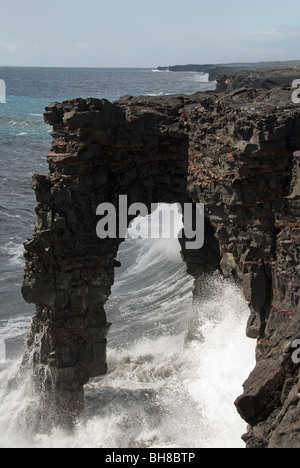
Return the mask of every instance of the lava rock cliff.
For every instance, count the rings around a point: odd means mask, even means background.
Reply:
[[[293,362],[293,341],[300,338],[300,105],[293,104],[291,84],[269,90],[244,88],[224,93],[206,92],[189,96],[125,97],[114,103],[96,99],[78,99],[52,104],[46,108],[45,121],[54,128],[52,146],[48,155],[49,175],[34,175],[32,184],[37,200],[37,219],[33,236],[25,244],[26,265],[23,292],[25,300],[36,305],[24,363],[33,365],[35,378],[42,390],[63,413],[79,411],[83,403],[83,387],[89,378],[106,373],[106,339],[109,328],[104,307],[113,286],[117,254],[122,239],[99,239],[96,234],[96,207],[103,202],[110,202],[118,208],[120,194],[128,196],[129,203],[142,202],[150,208],[152,202],[205,203],[205,244],[201,250],[181,251],[189,272],[195,279],[195,295],[201,294],[201,275],[219,268],[225,277],[236,277],[241,282],[249,307],[248,336],[257,340],[257,364],[244,386],[244,393],[236,401],[238,412],[249,424],[248,433],[243,436],[248,447],[300,447],[300,396],[299,365]]]

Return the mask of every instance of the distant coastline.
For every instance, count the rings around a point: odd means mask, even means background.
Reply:
[[[166,66],[161,66],[157,67],[158,71],[185,72],[190,72],[205,73],[209,74],[209,81],[215,81],[218,75],[224,73],[228,73],[237,71],[250,70],[258,70],[272,68],[289,68],[296,67],[300,66],[300,60],[294,60],[292,61],[272,61],[268,62],[246,63],[248,62],[221,64],[205,64],[201,65],[193,64],[184,65]]]

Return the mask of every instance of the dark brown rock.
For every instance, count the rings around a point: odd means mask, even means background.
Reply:
[[[240,70],[232,71],[228,68],[225,73],[221,70],[216,79],[217,81],[217,91],[222,92],[227,92],[247,87],[248,88],[257,88],[269,90],[286,84],[291,85],[295,79],[299,79],[300,73],[300,66],[295,66],[291,68],[284,68],[280,67],[274,68],[269,67],[264,70],[247,69],[242,71]]]
[[[89,378],[106,372],[106,337],[108,326],[104,308],[113,284],[117,253],[122,239],[100,240],[96,234],[96,207],[103,202],[110,202],[118,206],[119,194],[128,194],[129,204],[140,201],[150,208],[151,202],[205,203],[206,235],[203,250],[182,251],[189,273],[195,277],[195,296],[200,289],[201,274],[220,268],[225,276],[235,276],[240,280],[250,306],[248,335],[258,339],[256,367],[245,385],[245,392],[236,402],[239,413],[251,426],[245,438],[248,447],[299,446],[299,403],[296,397],[299,391],[299,368],[292,361],[291,342],[300,337],[299,314],[300,283],[299,261],[300,249],[299,191],[300,107],[292,103],[290,86],[270,90],[244,89],[222,94],[209,93],[181,96],[123,98],[112,104],[105,100],[79,99],[49,105],[44,119],[54,127],[52,147],[48,156],[50,172],[47,176],[35,176],[32,184],[37,196],[37,222],[33,236],[25,245],[26,264],[23,291],[24,298],[37,306],[28,343],[29,351],[25,360],[33,366],[37,381],[44,386],[45,395],[54,399],[56,405],[73,411],[83,405],[83,386]]]

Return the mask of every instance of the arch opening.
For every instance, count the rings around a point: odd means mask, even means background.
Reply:
[[[90,381],[85,387],[87,404],[79,426],[88,424],[92,414],[96,426],[100,428],[105,420],[107,432],[103,444],[118,446],[119,440],[131,447],[172,446],[212,447],[216,444],[226,447],[243,447],[239,435],[245,428],[233,405],[234,397],[240,390],[240,384],[253,366],[254,349],[246,339],[244,331],[249,310],[240,288],[231,281],[222,279],[220,274],[202,271],[196,284],[201,283],[202,291],[201,297],[193,298],[194,279],[187,271],[187,264],[183,261],[180,242],[176,239],[134,239],[130,236],[120,245],[117,259],[120,263],[115,274],[115,283],[105,308],[108,319],[113,324],[108,335],[107,375]],[[234,352],[234,346],[245,346],[243,357]],[[141,231],[149,225],[139,217],[133,224],[140,224]],[[183,227],[182,216],[178,211],[177,216],[178,232]],[[228,417],[233,423],[231,432],[227,426]],[[158,222],[157,212],[149,216]],[[163,203],[159,208],[168,210],[169,206]],[[229,343],[228,336],[229,329],[231,338]],[[133,228],[133,236],[138,232]]]
[[[113,325],[108,338],[108,343],[110,347],[110,340],[116,347],[120,338],[114,337],[113,330],[115,322],[120,323],[123,340],[121,344],[126,347],[126,342],[131,343],[142,337],[155,336],[162,334],[175,334],[184,327],[188,320],[188,316],[184,317],[186,313],[190,313],[192,304],[193,279],[187,272],[186,264],[181,256],[181,247],[177,236],[181,233],[183,228],[182,215],[178,204],[171,205],[163,203],[158,205],[157,209],[146,217],[139,216],[133,220],[128,229],[127,239],[120,245],[117,259],[119,263],[118,267],[115,271],[115,283],[112,288],[112,293],[105,307],[108,319]],[[149,237],[149,227],[153,235]],[[170,231],[175,235],[170,237]],[[147,318],[148,324],[144,323]]]

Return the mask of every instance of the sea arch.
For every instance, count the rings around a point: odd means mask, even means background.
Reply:
[[[54,127],[52,147],[48,157],[50,173],[46,176],[34,175],[32,185],[37,197],[37,220],[33,237],[25,244],[26,267],[23,294],[25,301],[36,304],[36,310],[28,340],[28,349],[24,362],[33,364],[35,379],[40,390],[46,397],[51,399],[64,418],[67,412],[76,414],[83,404],[83,387],[90,378],[106,373],[106,338],[109,328],[104,307],[111,293],[111,288],[114,282],[114,270],[118,265],[117,252],[125,237],[113,236],[101,240],[97,228],[99,221],[99,206],[114,206],[117,213],[122,213],[124,198],[128,206],[143,204],[150,214],[158,203],[178,204],[183,207],[189,203],[196,211],[196,204],[188,190],[189,138],[186,132],[179,128],[177,110],[163,106],[160,99],[153,108],[141,100],[134,100],[126,107],[95,99],[77,99],[60,104],[56,102],[46,109],[45,120]],[[183,235],[181,241],[183,257],[188,266],[188,272],[196,278],[198,274],[219,266],[219,248],[211,223],[206,221],[206,248],[187,250],[185,246],[191,239]],[[184,103],[184,98],[178,97],[173,100],[179,109]],[[135,216],[128,216],[126,229]],[[120,227],[117,217],[117,233]]]
[[[240,414],[252,426],[247,445],[267,446],[274,430],[273,412],[285,414],[289,389],[298,385],[298,372],[289,351],[293,339],[299,338],[297,316],[299,308],[299,201],[300,115],[299,106],[292,103],[290,86],[267,91],[244,88],[227,94],[199,93],[192,96],[126,97],[114,103],[97,99],[78,99],[52,104],[46,109],[45,121],[53,127],[52,147],[48,156],[49,174],[45,176],[35,175],[32,184],[37,200],[37,219],[33,236],[25,245],[26,262],[23,295],[26,301],[36,305],[24,365],[29,366],[48,406],[58,409],[59,419],[77,414],[83,404],[83,386],[89,378],[106,372],[106,339],[108,328],[104,306],[111,292],[118,249],[123,239],[99,239],[96,234],[97,208],[102,202],[118,206],[119,195],[127,195],[129,204],[142,203],[150,209],[152,203],[205,203],[205,244],[201,250],[182,250],[188,271],[195,279],[194,295],[201,291],[199,279],[203,271],[220,269],[225,277],[239,277],[251,312],[247,328],[248,336],[258,340],[258,364],[245,385],[245,393],[235,402]],[[264,441],[255,426],[262,424],[266,431]]]

